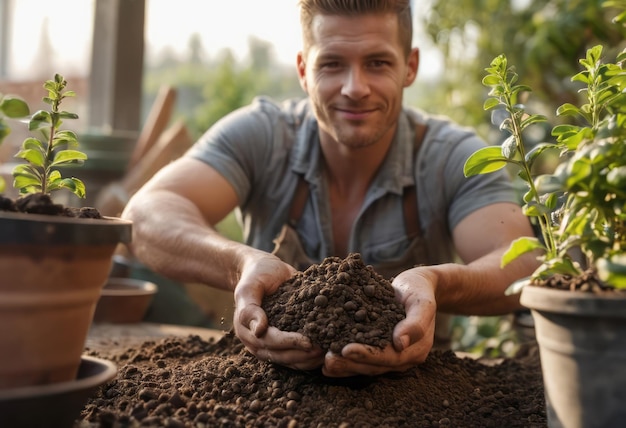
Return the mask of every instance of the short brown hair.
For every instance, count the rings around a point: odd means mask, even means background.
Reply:
[[[413,33],[410,0],[299,0],[300,12],[304,50],[306,52],[310,46],[313,38],[311,30],[313,18],[318,14],[327,15],[354,16],[369,14],[374,14],[395,13],[398,19],[399,39],[404,49],[406,55],[408,56],[412,47],[412,39]]]

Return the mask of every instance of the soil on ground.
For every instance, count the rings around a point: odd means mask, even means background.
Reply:
[[[451,351],[432,350],[425,362],[403,373],[392,373],[374,377],[358,376],[338,379],[323,376],[320,371],[297,371],[258,359],[248,352],[236,336],[230,332],[218,341],[207,341],[195,336],[148,341],[142,345],[114,353],[92,350],[91,355],[112,359],[120,368],[117,378],[103,386],[85,407],[74,427],[282,427],[289,428],[312,427],[481,427],[546,427],[544,391],[536,346],[528,346],[515,358],[481,361],[468,357],[462,358]],[[342,345],[346,339],[383,347],[389,342],[393,325],[405,315],[393,302],[393,292],[388,282],[380,277],[355,254],[344,260],[330,258],[287,281],[276,294],[262,303],[273,324],[307,334],[317,344],[327,349]]]
[[[107,357],[118,364],[119,371],[116,379],[103,386],[85,407],[74,427],[330,427],[495,427],[546,427],[546,420],[542,381],[536,350],[526,355],[507,359],[492,365],[469,358],[460,358],[452,351],[432,351],[424,363],[405,372],[372,377],[328,378],[317,372],[300,372],[256,359],[233,334],[227,334],[217,342],[204,341],[197,336],[149,341],[136,348]]]

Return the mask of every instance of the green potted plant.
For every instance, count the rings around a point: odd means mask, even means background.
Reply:
[[[549,425],[553,427],[622,427],[626,416],[623,400],[626,396],[626,295],[626,100],[626,49],[617,55],[615,62],[604,62],[602,46],[594,46],[580,62],[583,69],[571,79],[581,85],[581,105],[564,104],[557,111],[557,115],[571,120],[552,127],[554,141],[539,144],[529,150],[524,141],[524,130],[546,120],[544,116],[528,114],[519,102],[520,95],[532,91],[526,86],[517,84],[518,76],[502,54],[493,60],[482,83],[492,89],[484,105],[485,110],[502,109],[508,113],[499,128],[511,134],[501,146],[490,146],[476,152],[465,162],[465,176],[488,173],[512,164],[527,189],[523,197],[523,209],[539,230],[538,237],[521,238],[513,243],[502,259],[503,266],[523,254],[539,251],[540,265],[530,277],[512,285],[507,292],[521,292],[521,303],[532,311],[543,372]],[[552,174],[535,174],[536,163],[544,154],[557,150],[562,160]]]
[[[63,120],[77,118],[75,114],[60,109],[61,102],[75,93],[64,90],[67,83],[63,76],[55,75],[54,79],[44,83],[48,95],[42,99],[51,107],[34,113],[27,121],[29,130],[40,134],[41,138],[27,137],[16,156],[26,161],[13,169],[14,186],[22,195],[14,200],[0,196],[0,349],[0,391],[23,387],[69,381],[76,379],[88,332],[100,293],[108,277],[114,252],[118,244],[130,242],[132,224],[125,220],[101,216],[95,208],[69,208],[53,202],[50,194],[64,188],[81,197],[85,197],[85,186],[79,178],[63,178],[57,167],[85,161],[87,157],[77,149],[78,141],[74,132],[62,129]],[[0,96],[0,137],[8,134],[8,120],[29,115],[28,106],[17,97]]]

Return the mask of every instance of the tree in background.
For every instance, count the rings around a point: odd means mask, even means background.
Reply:
[[[249,53],[247,59],[239,62],[228,48],[218,52],[214,59],[208,59],[200,39],[197,35],[192,35],[189,41],[188,54],[184,57],[178,58],[170,52],[164,52],[160,59],[146,66],[145,83],[145,100],[144,111],[149,111],[149,107],[162,84],[168,84],[177,89],[176,115],[184,120],[193,136],[197,138],[219,119],[234,110],[249,103],[256,95],[265,95],[281,100],[294,96],[303,96],[294,68],[277,63],[274,57],[272,44],[252,36],[249,40]]]
[[[489,122],[482,108],[482,102],[486,96],[486,90],[480,83],[485,74],[484,70],[493,58],[502,53],[506,54],[511,64],[515,64],[521,80],[535,89],[532,100],[541,104],[534,108],[554,122],[556,108],[565,102],[570,102],[576,98],[576,88],[568,78],[580,70],[578,61],[592,45],[601,44],[605,46],[606,55],[610,57],[626,46],[626,27],[612,23],[624,0],[607,1],[603,0],[431,0],[432,8],[424,16],[424,25],[427,32],[444,55],[445,64],[437,98],[446,101],[438,105],[446,107],[440,112],[447,114],[462,123],[477,127],[482,135],[486,135]]]

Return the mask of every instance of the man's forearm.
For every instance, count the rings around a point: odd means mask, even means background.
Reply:
[[[521,308],[518,295],[506,296],[505,291],[512,283],[521,278],[529,276],[537,265],[536,256],[529,254],[511,263],[504,268],[499,267],[503,250],[493,252],[466,265],[452,263],[432,266],[425,268],[436,277],[436,299],[439,311],[465,315],[481,315],[488,316],[505,314]]]
[[[238,280],[244,258],[248,254],[258,251],[242,244],[225,238],[206,222],[197,208],[186,199],[171,192],[162,191],[135,195],[126,208],[122,216],[133,221],[133,240],[131,246],[134,255],[142,262],[157,273],[177,281],[201,283],[227,290],[233,290]]]

